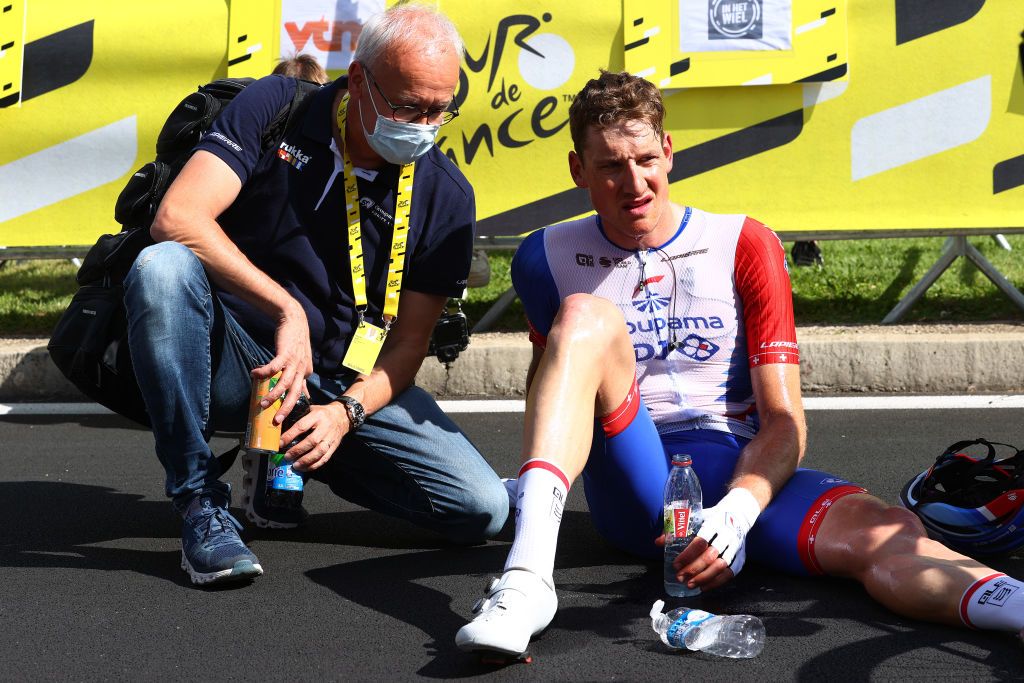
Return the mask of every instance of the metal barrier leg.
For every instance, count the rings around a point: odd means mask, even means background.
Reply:
[[[508,307],[516,298],[516,291],[511,287],[501,295],[476,324],[471,330],[472,335],[479,332],[486,332],[489,328],[504,312]]]
[[[966,238],[963,238],[965,242],[965,256],[977,266],[990,280],[997,288],[1001,291],[1019,308],[1024,310],[1024,295],[1018,290],[972,245],[966,242]]]
[[[918,283],[912,288],[882,320],[882,324],[893,324],[899,322],[910,308],[924,295],[927,290],[958,257],[965,255],[966,238],[961,236],[946,238],[941,256]]]
[[[898,303],[883,320],[881,324],[892,324],[900,321],[905,314],[924,294],[927,290],[958,257],[965,257],[976,265],[997,288],[1022,310],[1024,310],[1024,294],[1018,291],[963,235],[947,238],[940,257],[924,276]]]

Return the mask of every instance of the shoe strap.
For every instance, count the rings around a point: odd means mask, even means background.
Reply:
[[[476,602],[471,613],[478,614],[483,612],[500,603],[502,594],[508,591],[523,594],[523,591],[517,587],[509,586],[499,587],[500,579],[492,577],[485,591],[485,595]]]

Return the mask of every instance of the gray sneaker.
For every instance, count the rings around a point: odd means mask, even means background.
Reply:
[[[194,585],[250,580],[262,574],[263,570],[257,558],[242,541],[238,534],[242,527],[227,510],[227,500],[215,494],[204,494],[191,501],[184,514],[182,534],[182,569],[188,572]]]

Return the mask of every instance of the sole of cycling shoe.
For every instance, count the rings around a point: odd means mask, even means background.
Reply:
[[[255,509],[253,492],[258,488],[260,479],[258,470],[260,458],[244,451],[242,456],[243,480],[242,506],[245,511],[246,518],[260,528],[283,529],[292,529],[303,525],[305,521],[283,521],[270,519],[262,515]]]

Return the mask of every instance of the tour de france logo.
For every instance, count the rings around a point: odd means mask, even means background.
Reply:
[[[761,39],[763,31],[763,0],[708,0],[709,11],[708,40],[743,39]]]

